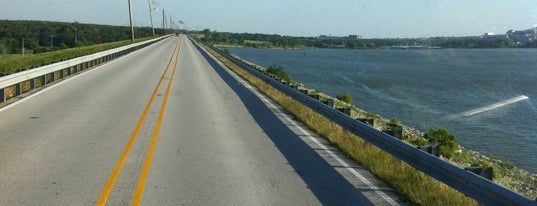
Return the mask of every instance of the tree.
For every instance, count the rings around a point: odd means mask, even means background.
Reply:
[[[440,154],[445,157],[447,158],[451,158],[452,154],[458,149],[458,146],[456,142],[456,135],[452,133],[451,133],[445,128],[440,128],[436,130],[432,129],[431,129],[425,134],[425,138],[429,141],[430,144],[438,144],[440,147]]]

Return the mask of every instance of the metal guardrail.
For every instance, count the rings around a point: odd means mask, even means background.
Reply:
[[[7,99],[18,96],[22,94],[40,87],[43,87],[56,81],[80,72],[89,68],[125,55],[159,41],[170,36],[162,37],[124,46],[108,50],[101,52],[47,65],[1,77],[0,78],[0,103],[5,102]],[[8,90],[11,94],[6,94]]]
[[[307,106],[337,124],[361,138],[385,151],[395,157],[407,163],[415,168],[453,188],[485,205],[501,205],[512,206],[516,205],[533,206],[537,206],[537,202],[477,175],[442,160],[430,154],[387,134],[377,130],[336,110],[301,92],[283,83],[248,65],[244,62],[238,60],[226,54],[220,50],[213,47],[211,48],[216,51],[226,58],[265,82],[299,102]]]

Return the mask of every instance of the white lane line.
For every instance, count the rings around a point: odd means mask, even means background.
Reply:
[[[80,77],[86,73],[95,70],[99,69],[107,64],[105,62],[105,64],[97,66],[98,67],[87,69],[89,70],[84,70],[79,73],[73,75],[64,79],[60,80],[59,82],[55,82],[50,85],[45,85],[45,87],[36,92],[33,93],[20,99],[13,102],[4,107],[0,108],[0,112],[2,112],[6,110],[24,102],[38,95],[56,87],[61,85],[70,81],[72,81]],[[122,58],[124,57],[119,57]],[[13,97],[16,98],[18,97]]]
[[[311,133],[300,126],[293,126],[301,132],[303,136],[307,136],[308,138],[345,168],[361,181],[367,185],[368,189],[373,191],[391,205],[394,206],[399,206],[399,204],[390,197],[361,174],[353,168],[346,162],[330,150],[323,144],[316,139]],[[234,73],[230,71],[225,70],[230,74],[245,87],[252,92],[259,98],[268,106],[272,109],[278,111],[277,115],[282,117],[289,122],[293,123],[294,125],[298,125],[298,123],[290,118],[290,117],[285,111],[274,104],[272,100],[267,99],[265,96],[260,93],[252,86]],[[228,68],[224,66],[223,68]]]

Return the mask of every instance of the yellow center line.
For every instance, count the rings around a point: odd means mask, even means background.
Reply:
[[[157,122],[155,126],[151,140],[142,169],[132,202],[132,206],[140,206],[142,199],[144,190],[147,180],[150,169],[153,156],[156,146],[165,112],[167,105],[168,99],[173,81],[177,68],[179,53],[180,55],[180,46],[176,56],[175,65],[168,83],[163,101]]]
[[[104,206],[108,199],[119,176],[129,154],[140,131],[142,127],[149,112],[153,102],[164,79],[166,74],[168,71],[174,56],[177,50],[179,45],[179,41],[178,41],[166,68],[163,73],[161,77],[153,91],[151,96],[146,106],[145,107],[142,115],[137,123],[135,128],[131,135],[129,140],[118,161],[116,164],[112,173],[105,185],[105,186],[96,204],[98,206]]]

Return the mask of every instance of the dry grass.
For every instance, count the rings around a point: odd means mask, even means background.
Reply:
[[[216,57],[230,69],[259,89],[262,92],[279,104],[297,119],[305,124],[312,130],[328,140],[343,151],[352,158],[388,184],[411,201],[419,205],[479,205],[476,201],[467,197],[461,193],[413,168],[409,165],[395,158],[389,154],[368,143],[354,135],[307,107],[287,96],[239,67],[210,49],[206,48],[210,53]]]

